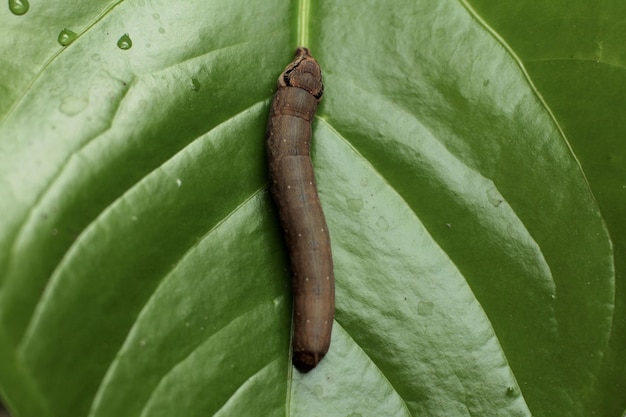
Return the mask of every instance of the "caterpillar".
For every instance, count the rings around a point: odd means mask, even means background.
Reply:
[[[278,79],[277,88],[271,107],[266,136],[266,142],[271,191],[278,212],[289,254],[292,273],[293,310],[292,363],[302,373],[308,372],[316,366],[329,349],[335,305],[334,275],[329,233],[317,191],[310,151],[312,131],[311,126],[317,107],[323,96],[323,85],[320,67],[307,48],[299,47],[296,51],[294,60],[287,66]]]

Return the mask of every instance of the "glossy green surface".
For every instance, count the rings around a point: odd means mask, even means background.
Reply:
[[[624,412],[626,383],[626,223],[626,127],[624,90],[626,92],[626,47],[624,43],[626,32],[626,3],[620,0],[559,2],[525,1],[501,1],[496,8],[490,1],[470,0],[478,11],[512,47],[524,63],[534,83],[554,113],[583,168],[599,204],[613,243],[616,274],[616,297],[609,346],[602,353],[602,367],[592,388],[581,399],[585,404],[577,415],[617,416]]]
[[[0,302],[0,392],[17,417],[94,416],[469,416],[561,416],[618,415],[626,404],[615,385],[623,382],[625,325],[614,317],[624,303],[619,280],[624,248],[618,188],[623,186],[622,103],[616,92],[622,79],[617,52],[604,74],[573,68],[577,61],[539,60],[537,55],[571,54],[571,45],[585,46],[552,27],[539,7],[534,17],[531,1],[517,2],[515,7],[454,1],[334,2],[189,1],[184,4],[139,0],[123,2],[32,2],[26,14],[0,11]],[[297,39],[305,39],[324,70],[325,94],[314,123],[313,154],[319,190],[331,233],[337,285],[337,312],[330,353],[312,373],[300,376],[289,363],[290,300],[288,263],[268,193],[263,133],[276,77],[292,57]],[[522,11],[539,22],[530,34],[509,22]],[[60,46],[56,38],[65,27],[78,34],[71,44]],[[598,130],[596,147],[571,138]],[[120,50],[118,39],[132,38],[132,48]],[[571,84],[596,93],[572,95]],[[571,12],[552,7],[550,16],[568,16]],[[611,11],[624,20],[626,10]]]

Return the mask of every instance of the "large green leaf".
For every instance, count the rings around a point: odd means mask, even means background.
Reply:
[[[519,416],[588,415],[588,398],[596,396],[614,313],[613,250],[599,210],[568,142],[513,52],[464,3],[452,0],[380,2],[224,2],[190,1],[180,4],[139,0],[135,2],[35,2],[25,15],[0,14],[2,59],[0,115],[0,389],[16,416],[305,415]],[[272,205],[265,191],[264,129],[274,82],[299,42],[308,45],[323,67],[326,93],[314,124],[313,161],[332,238],[337,284],[337,312],[330,353],[314,371],[301,376],[289,364],[289,271]],[[79,35],[71,45],[62,48],[56,38],[65,27]],[[125,34],[133,41],[130,50],[116,45]]]
[[[492,1],[470,0],[480,13],[499,32],[521,57],[530,75],[557,118],[583,167],[600,205],[613,242],[616,268],[616,291],[614,317],[609,348],[603,354],[603,368],[594,387],[585,398],[590,410],[587,415],[620,415],[626,406],[626,360],[626,231],[626,128],[624,91],[626,91],[626,48],[623,41],[626,30],[626,3],[619,0],[596,2],[581,1],[562,3],[529,0],[521,1],[500,1],[495,7]]]

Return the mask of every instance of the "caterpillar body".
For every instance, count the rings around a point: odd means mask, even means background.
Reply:
[[[299,371],[307,372],[314,368],[329,350],[335,305],[333,265],[329,234],[317,191],[312,162],[310,157],[311,129],[312,120],[323,94],[323,86],[320,66],[307,49],[301,47],[296,50],[295,59],[287,66],[278,79],[277,88],[271,107],[267,131],[267,153],[272,197],[277,207],[287,246],[292,270],[293,310],[292,362]]]

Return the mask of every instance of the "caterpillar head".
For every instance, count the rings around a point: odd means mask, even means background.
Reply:
[[[287,87],[287,86],[300,88],[305,90],[315,97],[319,102],[322,98],[323,94],[323,87],[321,71],[320,67],[316,60],[310,55],[310,51],[306,48],[300,46],[296,51],[294,61],[287,66],[279,78],[278,83],[279,86]]]

